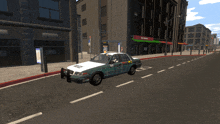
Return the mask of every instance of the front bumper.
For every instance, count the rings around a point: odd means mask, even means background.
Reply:
[[[89,78],[88,74],[87,76],[78,76],[72,75],[70,74],[70,70],[66,69],[63,69],[62,67],[61,72],[61,77],[62,79],[66,78],[67,80],[67,82],[71,82],[72,81],[77,83],[81,83],[88,82],[90,78]]]

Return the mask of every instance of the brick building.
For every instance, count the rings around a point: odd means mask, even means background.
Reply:
[[[0,66],[29,65],[36,64],[36,55],[35,48],[42,47],[44,48],[44,51],[47,57],[47,62],[57,62],[66,61],[70,59],[69,35],[70,30],[69,11],[69,0],[8,0],[0,0],[1,7],[0,10]],[[73,8],[77,9],[76,8],[73,4]]]
[[[123,47],[123,52],[133,55],[146,54],[164,52],[165,43],[159,43],[159,44],[147,42],[136,42],[131,39],[131,36],[136,35],[149,37],[153,37],[155,41],[165,41],[166,39],[165,33],[168,26],[164,23],[167,20],[171,20],[168,25],[169,30],[168,37],[169,37],[168,42],[174,42],[175,51],[178,46],[176,42],[183,42],[183,38],[186,12],[188,4],[186,0],[92,0],[94,1],[86,0],[79,0],[77,3],[77,14],[81,15],[83,51],[89,52],[89,48],[88,44],[89,36],[91,36],[92,52],[96,53],[103,52],[103,45],[107,45],[109,51],[118,51],[118,43],[120,43],[120,48]],[[175,14],[182,14],[180,19],[176,19]],[[173,33],[175,29],[176,33]],[[176,22],[174,26],[174,21]],[[176,28],[173,27],[176,26]]]
[[[184,41],[185,42],[189,44],[188,46],[185,46],[185,49],[189,49],[187,48],[194,49],[199,49],[201,50],[209,48],[205,45],[210,45],[211,43],[211,30],[210,30],[203,25],[201,24],[196,24],[198,25],[189,26],[185,28]]]

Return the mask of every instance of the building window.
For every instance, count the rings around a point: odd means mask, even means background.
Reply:
[[[87,33],[83,33],[83,39],[87,39]]]
[[[187,42],[189,44],[193,44],[193,39],[188,39]]]
[[[201,37],[201,33],[196,33],[196,37],[198,38]]]
[[[188,31],[190,32],[194,32],[194,27],[191,28],[190,27]]]
[[[169,13],[169,3],[167,3],[166,8],[166,12]]]
[[[87,21],[86,18],[82,20],[82,26],[87,25]]]
[[[101,17],[105,17],[107,15],[107,11],[106,6],[102,6],[104,7],[101,7]]]
[[[0,11],[8,11],[7,4],[7,0],[0,0]]]
[[[185,33],[184,38],[186,38],[186,34]]]
[[[160,36],[160,33],[161,29],[159,27],[158,29],[158,36]]]
[[[201,32],[202,30],[202,28],[201,27],[197,27],[196,30],[196,32]]]
[[[58,1],[48,0],[39,0],[39,7],[40,17],[48,18],[53,19],[60,19],[59,6]]]
[[[162,0],[160,0],[160,7],[164,6],[162,4]]]
[[[101,30],[105,32],[106,32],[107,28],[107,25],[106,24],[102,24],[101,26]]]
[[[152,35],[152,26],[150,26],[150,35]]]
[[[86,4],[83,4],[81,7],[82,12],[86,10]]]
[[[195,44],[199,44],[200,43],[200,39],[195,39]]]
[[[191,32],[189,35],[188,33],[188,38],[193,38],[194,36],[193,32],[192,34]]]

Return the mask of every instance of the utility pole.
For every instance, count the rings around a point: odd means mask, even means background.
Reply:
[[[70,23],[70,27],[71,31],[69,33],[69,40],[70,54],[70,58],[71,62],[76,62],[78,65],[79,60],[78,62],[78,42],[77,38],[78,40],[77,35],[78,37],[77,33],[78,35],[77,26],[77,21],[76,6],[76,1],[74,0],[69,0],[69,7]]]

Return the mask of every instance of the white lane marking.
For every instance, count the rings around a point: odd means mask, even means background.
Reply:
[[[147,67],[147,69],[142,67],[139,68],[135,70],[137,71],[137,72],[145,70],[152,68],[153,67]]]
[[[82,97],[82,98],[69,102],[71,103],[75,103],[86,99],[97,95],[103,93],[103,91],[101,91],[87,96],[86,97]]]
[[[165,71],[165,69],[163,70],[156,72],[159,73]]]
[[[182,64],[179,64],[175,66],[180,66]]]
[[[55,76],[60,74],[55,74],[53,75],[45,76],[40,78],[32,79],[33,80],[24,81],[24,82],[11,85],[0,88],[0,90],[11,87],[18,85],[24,84],[32,81],[39,80],[45,78]]]
[[[128,82],[115,86],[118,87],[119,87],[130,83],[135,82],[133,80]]]
[[[168,69],[174,68],[174,66],[170,67]]]
[[[145,78],[153,75],[154,74],[150,74],[142,77],[140,78]]]
[[[42,115],[42,112],[40,112],[35,114],[34,114],[23,118],[13,122],[7,123],[10,124],[16,124],[27,120],[38,116]]]
[[[181,63],[183,64],[187,63],[185,62]]]
[[[188,61],[186,62],[191,62],[189,61]]]

